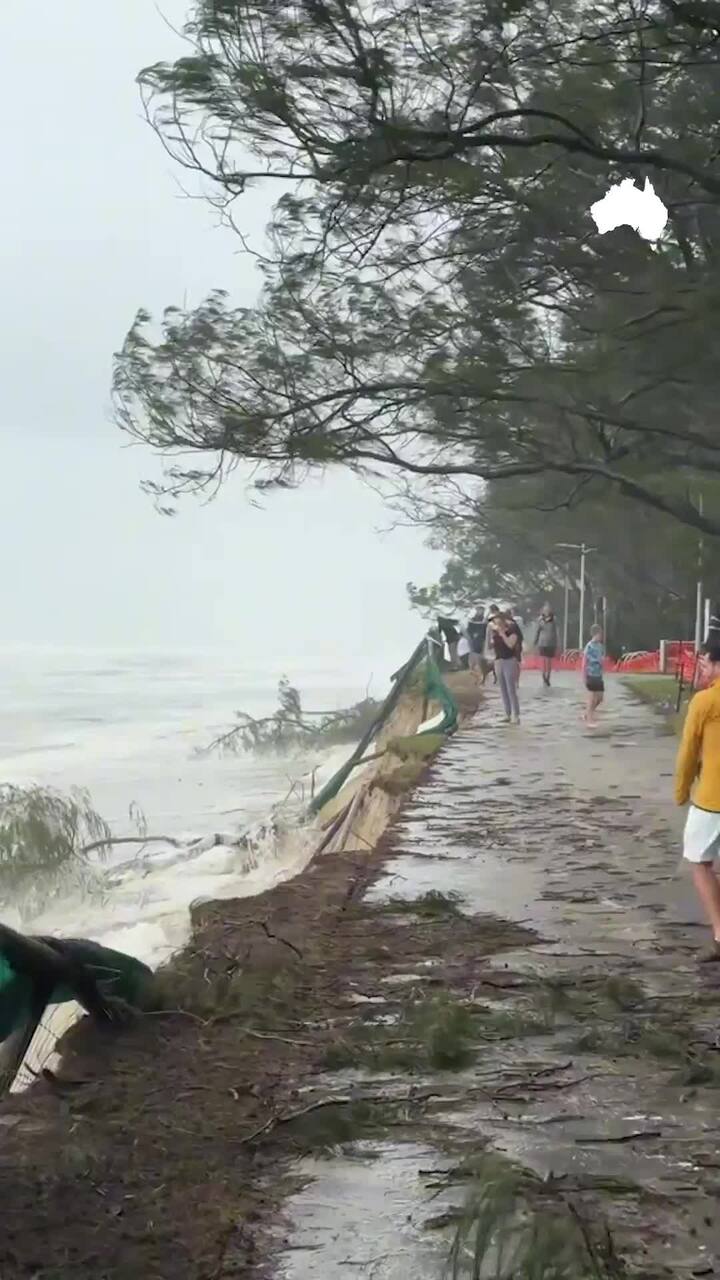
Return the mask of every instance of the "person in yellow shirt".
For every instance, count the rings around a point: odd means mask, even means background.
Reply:
[[[711,683],[706,689],[695,694],[689,706],[677,758],[675,777],[675,798],[678,805],[684,805],[690,801],[684,834],[683,857],[691,865],[694,885],[713,932],[713,942],[700,958],[702,962],[720,961],[720,883],[714,866],[720,855],[720,644],[709,645],[701,663]]]

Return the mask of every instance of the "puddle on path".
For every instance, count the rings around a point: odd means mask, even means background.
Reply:
[[[427,781],[394,830],[395,856],[368,900],[378,901],[395,896],[409,900],[433,890],[461,893],[469,913],[490,913],[532,926],[554,943],[580,942],[596,951],[626,950],[630,958],[637,944],[666,946],[665,926],[677,920],[699,921],[699,913],[679,858],[682,815],[674,806],[670,782],[659,782],[660,775],[672,772],[674,742],[658,735],[654,712],[636,702],[617,681],[611,687],[604,737],[588,740],[572,714],[577,690],[567,680],[552,689],[549,699],[531,685],[530,676],[523,690],[526,706],[522,727],[501,732],[480,717],[447,745]],[[622,758],[614,751],[624,734]]]
[[[290,1248],[281,1254],[277,1280],[414,1280],[442,1280],[449,1249],[448,1236],[427,1230],[423,1224],[457,1201],[456,1197],[423,1191],[433,1171],[449,1167],[434,1148],[413,1144],[358,1143],[352,1156],[323,1160],[315,1158],[302,1160],[292,1168],[292,1174],[309,1180],[308,1185],[285,1204],[290,1224]]]

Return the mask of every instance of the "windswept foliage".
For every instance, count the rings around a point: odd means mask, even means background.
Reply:
[[[171,65],[159,62],[140,76],[148,116],[171,155],[201,177],[210,199],[242,234],[244,193],[257,182],[277,183],[279,196],[263,261],[264,290],[256,308],[240,308],[219,291],[194,310],[167,310],[158,330],[141,311],[116,360],[114,386],[118,420],[124,429],[174,460],[159,491],[166,506],[181,493],[216,483],[239,459],[253,466],[259,485],[297,485],[310,468],[341,465],[361,472],[421,479],[436,482],[551,478],[567,500],[602,501],[609,491],[716,535],[720,516],[692,500],[699,476],[720,473],[720,433],[716,418],[720,348],[718,279],[720,157],[715,134],[720,102],[720,19],[715,7],[670,0],[563,0],[549,7],[538,0],[413,0],[298,0],[196,0],[186,31],[190,53]],[[598,237],[587,212],[613,179],[650,179],[669,211],[668,232],[656,251],[627,228]]]
[[[481,1280],[484,1276],[496,1280],[632,1280],[616,1249],[607,1225],[588,1222],[576,1206],[548,1193],[532,1175],[511,1165],[501,1158],[488,1154],[475,1161],[475,1180],[457,1226],[447,1276],[454,1280]]]
[[[111,837],[109,827],[96,812],[87,793],[77,789],[67,797],[49,788],[32,787],[27,788],[7,784],[0,786],[0,900],[21,909],[24,915],[32,916],[47,906],[57,894],[76,888],[86,888],[93,878],[89,845],[96,858],[102,859],[107,853]]]

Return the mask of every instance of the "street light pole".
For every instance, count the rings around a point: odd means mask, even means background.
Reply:
[[[579,623],[578,648],[581,652],[584,644],[584,624],[585,602],[585,580],[586,548],[584,542],[580,548],[580,563],[581,567],[580,576],[580,590]]]
[[[698,541],[698,561],[696,591],[695,641],[695,649],[698,654],[703,641],[703,584],[702,580],[704,569],[704,541],[701,536]],[[700,492],[698,499],[698,513],[703,516],[703,496]]]
[[[569,611],[569,591],[570,587],[568,574],[566,572],[564,587],[564,609],[563,632],[563,653],[567,653],[568,647]]]
[[[581,651],[584,646],[584,623],[585,601],[586,571],[586,557],[597,548],[587,546],[584,542],[580,544],[569,544],[561,543],[556,545],[561,548],[574,550],[580,553],[580,594],[578,640],[578,647]]]

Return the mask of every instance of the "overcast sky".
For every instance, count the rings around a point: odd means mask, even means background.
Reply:
[[[0,505],[4,527],[2,645],[228,648],[247,656],[399,653],[414,642],[422,625],[406,604],[405,581],[433,581],[441,564],[414,530],[377,533],[391,521],[379,498],[352,477],[336,473],[305,491],[270,498],[261,512],[249,506],[241,481],[231,482],[214,505],[185,501],[175,519],[159,517],[138,483],[159,470],[148,450],[128,444],[109,419],[110,362],[140,304],[157,313],[167,304],[199,301],[211,287],[226,287],[240,301],[251,302],[257,286],[250,263],[207,205],[182,197],[178,173],[141,117],[134,78],[143,65],[176,55],[180,47],[151,0],[70,1],[39,0],[31,6],[11,5],[3,15],[3,73],[0,90],[5,128],[0,243],[3,309],[1,354]],[[252,192],[243,201],[239,219],[250,240],[259,246],[272,193]],[[179,26],[190,5],[183,0],[161,0],[162,12]]]

